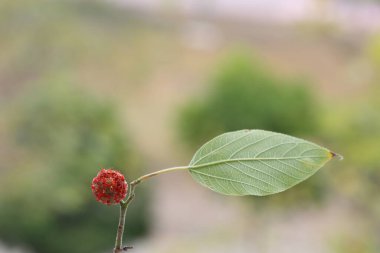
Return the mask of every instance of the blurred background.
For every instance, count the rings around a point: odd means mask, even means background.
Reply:
[[[209,0],[103,0],[16,0],[0,2],[0,253],[95,253],[110,252],[114,244],[119,207],[108,207],[95,202],[90,189],[91,181],[101,167],[113,167],[123,172],[130,181],[143,174],[168,167],[188,164],[195,150],[206,141],[222,132],[250,128],[264,129],[286,133],[311,140],[344,155],[344,161],[332,161],[309,180],[283,193],[266,198],[222,196],[198,185],[187,173],[177,172],[153,179],[138,187],[136,201],[130,206],[127,217],[127,244],[135,247],[132,252],[138,253],[237,252],[270,253],[274,252],[343,253],[372,253],[380,251],[380,1],[350,0]]]

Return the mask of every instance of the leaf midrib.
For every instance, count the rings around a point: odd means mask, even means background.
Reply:
[[[258,161],[277,160],[286,160],[306,158],[328,158],[325,156],[299,156],[295,157],[281,157],[275,158],[277,157],[265,158],[244,158],[228,159],[212,162],[196,165],[190,165],[189,164],[188,169],[197,169],[205,167],[210,166],[221,164],[234,162],[249,161]]]

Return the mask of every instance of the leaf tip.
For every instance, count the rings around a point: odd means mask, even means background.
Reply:
[[[337,158],[338,160],[342,160],[345,158],[343,156],[334,152],[330,151],[329,152],[330,159],[335,158]]]

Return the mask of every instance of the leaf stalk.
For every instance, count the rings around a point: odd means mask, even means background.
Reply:
[[[162,174],[171,172],[181,170],[185,170],[189,168],[188,166],[177,166],[179,167],[174,167],[161,170],[144,175],[135,180],[131,182],[131,186],[135,186],[142,182],[143,181],[152,177],[155,176]]]

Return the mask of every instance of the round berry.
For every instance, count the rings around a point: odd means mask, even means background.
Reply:
[[[125,198],[127,194],[128,186],[124,176],[119,172],[115,170],[109,169],[102,169],[93,180],[91,185],[92,191],[98,201],[104,204],[110,205],[119,203]]]

